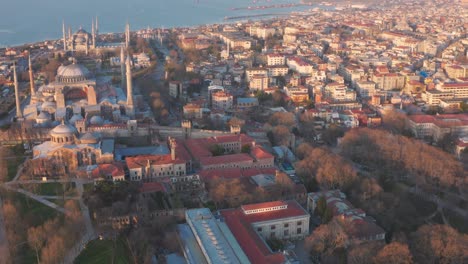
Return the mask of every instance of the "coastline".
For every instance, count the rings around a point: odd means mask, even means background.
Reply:
[[[297,10],[290,10],[283,12],[274,12],[267,14],[260,14],[256,13],[246,14],[233,14],[219,18],[218,17],[207,23],[200,21],[200,23],[196,23],[189,25],[164,26],[164,24],[156,26],[149,26],[149,28],[154,29],[161,28],[172,29],[195,28],[202,26],[219,25],[240,23],[244,23],[248,21],[262,21],[280,18],[286,18],[292,14],[303,13],[310,13],[314,8],[318,8],[322,10],[330,11],[334,10],[328,6],[323,6],[319,4],[307,6],[307,8],[299,11]],[[16,48],[24,46],[35,45],[46,42],[53,42],[59,40],[61,37],[61,32],[56,31],[57,36],[53,37],[52,36],[48,37],[39,38],[33,41],[20,42],[11,44],[9,43],[2,43],[3,36],[17,33],[12,30],[4,29],[0,31],[0,49],[11,48]],[[122,34],[124,31],[104,31],[99,34]],[[133,32],[147,28],[144,26],[136,26]],[[228,20],[225,19],[227,16]]]

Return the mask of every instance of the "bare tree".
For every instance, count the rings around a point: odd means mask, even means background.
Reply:
[[[376,264],[413,264],[412,256],[409,250],[408,245],[398,242],[392,242],[381,249],[375,257],[373,262]]]
[[[27,236],[28,242],[31,248],[35,249],[37,263],[41,263],[40,262],[39,254],[43,247],[46,241],[47,234],[45,233],[43,227],[41,226],[37,226],[39,227],[31,227],[28,229]]]
[[[416,232],[412,234],[411,244],[411,248],[416,261],[419,263],[439,263],[443,264],[456,263],[465,263],[468,259],[468,235],[459,233],[451,227],[446,225],[423,225]]]

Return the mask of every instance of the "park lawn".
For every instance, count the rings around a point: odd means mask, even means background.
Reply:
[[[8,160],[8,181],[11,181],[16,175],[19,165],[23,162],[24,158],[24,150],[23,146],[21,144],[14,146],[8,148],[11,152],[11,156],[14,156],[15,158]]]
[[[41,225],[47,221],[55,218],[58,216],[62,216],[62,214],[51,208],[30,198],[25,196],[25,195],[10,191],[6,191],[6,195],[10,196],[14,203],[20,217],[25,223],[28,228],[32,226],[37,226]],[[27,243],[19,245],[17,257],[13,263],[25,264],[36,263],[36,259],[35,252],[31,249]],[[26,238],[26,229],[24,234],[20,234],[21,236]]]
[[[14,180],[12,179],[16,176],[18,169],[19,165],[22,163],[23,159],[21,157],[17,157],[8,161],[8,181]]]
[[[36,185],[36,190],[33,192],[39,195],[58,196],[62,196],[63,194],[63,183],[50,182],[48,183],[26,184],[25,185],[25,186],[29,186]],[[69,183],[68,188],[65,192],[65,196],[75,196],[77,193],[75,183]]]
[[[32,199],[22,194],[14,192],[8,191],[8,195],[13,196],[13,200],[15,201],[15,205],[20,215],[26,222],[28,226],[36,226],[41,225],[49,219],[53,219],[59,215],[62,215],[58,211]]]
[[[130,255],[129,250],[125,242],[121,239],[117,239],[114,247],[114,242],[111,240],[95,240],[88,243],[85,248],[81,253],[74,261],[75,264],[103,264],[110,263],[123,264],[130,263]]]

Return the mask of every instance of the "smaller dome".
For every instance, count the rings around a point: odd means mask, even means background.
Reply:
[[[89,34],[88,33],[88,32],[82,28],[81,28],[74,34],[79,35]]]
[[[91,116],[90,123],[90,124],[95,125],[102,125],[104,123],[104,119],[102,117],[98,116],[93,116],[92,118]]]
[[[79,114],[75,114],[69,119],[69,123],[74,125],[76,122],[76,121],[85,119]]]
[[[39,120],[43,121],[51,119],[50,118],[50,114],[49,114],[46,112],[41,112],[37,117],[36,119],[39,121]]]
[[[85,133],[80,139],[81,143],[84,144],[95,144],[99,142],[100,136],[98,134],[87,132],[89,133]]]
[[[76,133],[76,129],[73,127],[69,125],[65,124],[61,124],[59,125],[53,129],[52,129],[51,133],[58,135],[62,134],[64,135],[69,134],[67,135],[72,135]]]

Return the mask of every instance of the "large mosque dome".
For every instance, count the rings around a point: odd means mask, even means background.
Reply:
[[[66,66],[61,66],[58,68],[57,75],[57,81],[63,83],[74,83],[88,80],[90,76],[90,73],[88,69],[82,65],[74,63]]]
[[[69,143],[69,144],[73,143],[77,134],[77,130],[74,127],[67,124],[62,123],[51,130],[50,134],[51,136],[52,142],[59,143]]]

